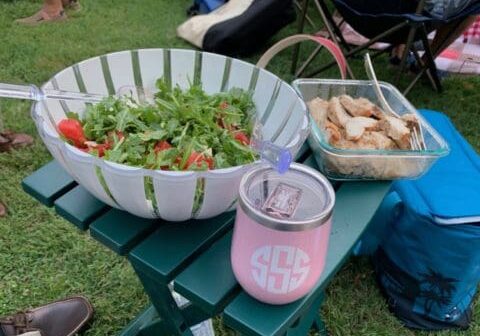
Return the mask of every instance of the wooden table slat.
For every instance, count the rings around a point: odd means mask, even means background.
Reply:
[[[53,206],[55,200],[62,195],[74,187],[76,183],[60,164],[55,161],[51,161],[51,162],[40,168],[22,181],[22,186],[25,192],[26,192],[43,204],[49,207]]]
[[[197,305],[209,314],[214,315],[221,313],[224,307],[237,291],[239,287],[232,270],[230,258],[230,249],[232,237],[232,232],[229,232],[198,258],[190,265],[180,275],[175,278],[174,287],[176,291]]]
[[[140,218],[123,211],[116,209],[111,209],[93,222],[90,226],[90,232],[91,236],[117,253],[121,255],[126,255],[133,247],[139,243],[151,233],[152,233],[161,222],[157,220]]]
[[[81,186],[77,186],[59,198],[54,202],[55,208],[58,214],[82,230],[87,230],[91,222],[100,215],[110,209],[110,207],[93,196],[84,188]]]
[[[234,329],[245,335],[281,335],[286,332],[289,326],[310,307],[311,303],[322,293],[329,281],[336,273],[349,255],[353,247],[367,226],[390,187],[390,182],[348,182],[342,184],[336,195],[336,203],[334,213],[334,218],[325,268],[322,275],[315,288],[305,297],[291,304],[279,306],[275,306],[264,304],[254,299],[244,292],[240,293],[224,310],[224,322]]]
[[[232,227],[233,219],[233,213],[229,212],[207,220],[193,220],[177,223],[167,223],[158,228],[153,234],[131,251],[129,258],[136,270],[139,270],[148,274],[152,277],[163,283],[168,283],[191,262],[196,257],[210,246],[215,241],[223,235]]]

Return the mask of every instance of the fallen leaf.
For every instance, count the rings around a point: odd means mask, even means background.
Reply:
[[[7,213],[7,210],[5,205],[1,202],[0,203],[0,218],[5,217]]]
[[[9,150],[10,146],[10,139],[7,138],[1,135],[0,136],[0,152],[4,152]]]
[[[15,133],[17,134],[13,134],[10,138],[12,147],[17,148],[15,147],[26,146],[33,144],[33,137],[29,136],[31,135],[20,133]]]
[[[10,150],[14,148],[24,147],[33,144],[34,140],[30,135],[21,133],[15,133],[11,131],[5,131],[0,133],[0,152],[5,152]]]

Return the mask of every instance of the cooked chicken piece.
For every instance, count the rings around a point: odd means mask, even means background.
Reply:
[[[416,143],[422,148],[426,148],[425,141],[421,127],[420,121],[416,115],[412,113],[401,115],[401,119],[405,122],[406,126],[410,129],[412,138],[414,133],[415,135]]]
[[[358,143],[361,149],[364,146],[368,147],[372,149],[379,149],[383,150],[388,149],[393,149],[397,148],[396,143],[390,139],[384,132],[368,131],[363,134],[363,136],[359,139]]]
[[[325,128],[327,135],[327,139],[331,144],[335,143],[341,139],[342,137],[341,131],[339,129],[336,125],[331,122],[327,120],[325,124]]]
[[[388,136],[392,138],[399,147],[401,149],[411,149],[410,140],[410,131],[405,124],[403,120],[395,117],[389,116],[385,116],[379,123],[380,129],[384,130]]]
[[[381,110],[374,104],[365,98],[359,98],[355,99],[347,95],[343,95],[339,97],[340,103],[346,110],[349,114],[355,117],[361,116],[365,117],[369,117],[374,116],[378,118],[381,118],[383,114]]]
[[[383,132],[367,131],[361,136],[361,138],[357,141],[348,140],[343,138],[332,145],[342,149],[365,149],[369,150],[384,149],[392,149],[396,148],[396,144]]]
[[[366,130],[375,130],[377,127],[378,121],[372,118],[362,117],[354,117],[349,120],[345,126],[346,136],[347,139],[356,141],[360,139],[360,138]]]
[[[411,129],[417,128],[418,130],[419,125],[419,121],[415,114],[411,113],[409,113],[401,116],[401,118],[405,123],[408,128]]]
[[[346,123],[351,119],[351,117],[345,110],[340,103],[339,99],[336,97],[334,97],[330,99],[328,109],[328,117],[333,123],[339,127],[345,127]]]
[[[308,102],[307,105],[309,109],[311,115],[320,129],[322,129],[325,127],[325,123],[327,118],[327,110],[329,105],[328,101],[322,99],[317,97]]]

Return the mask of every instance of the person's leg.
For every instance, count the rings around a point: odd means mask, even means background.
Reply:
[[[17,23],[28,25],[35,25],[44,22],[53,21],[57,21],[66,19],[66,15],[64,11],[63,4],[62,0],[45,0],[41,10],[29,17],[21,19],[16,20]]]
[[[63,10],[63,1],[61,0],[44,0],[44,4],[42,10],[46,13],[51,17],[54,17],[60,15]]]

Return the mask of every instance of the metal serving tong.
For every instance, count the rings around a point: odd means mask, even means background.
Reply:
[[[62,90],[48,89],[43,90],[32,84],[28,85],[23,85],[0,83],[0,97],[18,99],[24,99],[36,101],[42,101],[47,99],[51,99],[73,101],[82,101],[88,103],[97,103],[108,97],[110,95],[96,94],[92,93],[74,92]],[[116,97],[128,96],[132,96],[134,92],[139,92],[139,103],[153,103],[154,99],[154,95],[148,90],[140,86],[126,85],[119,88],[115,94]]]

